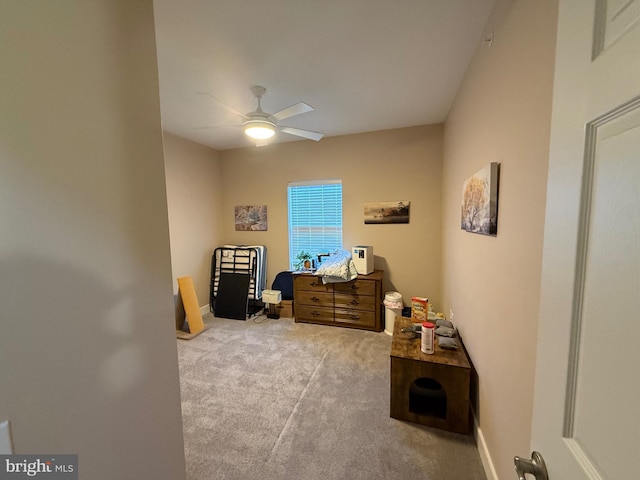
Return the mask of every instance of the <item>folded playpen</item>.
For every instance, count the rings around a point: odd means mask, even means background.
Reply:
[[[225,318],[246,319],[262,309],[264,305],[262,301],[262,293],[266,286],[266,246],[225,245],[214,250],[211,266],[210,301],[210,310],[217,316]]]

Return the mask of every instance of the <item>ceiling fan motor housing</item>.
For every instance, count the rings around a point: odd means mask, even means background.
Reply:
[[[275,123],[270,120],[268,115],[259,115],[254,112],[249,119],[243,122],[243,127],[246,134],[251,137],[257,139],[267,139],[272,137],[275,135],[277,128]]]

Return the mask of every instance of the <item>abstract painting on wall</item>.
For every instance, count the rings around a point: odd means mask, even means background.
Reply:
[[[235,206],[235,231],[267,231],[267,208],[266,204],[261,206]]]
[[[394,202],[382,202],[364,203],[364,224],[380,224],[409,223],[410,201],[398,201]]]
[[[461,228],[466,231],[476,233],[493,236],[497,236],[498,214],[498,202],[499,180],[500,164],[496,162],[492,162],[467,179],[463,184],[461,204]]]

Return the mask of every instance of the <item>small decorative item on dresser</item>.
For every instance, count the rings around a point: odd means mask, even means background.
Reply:
[[[309,252],[301,251],[296,257],[297,263],[294,264],[294,268],[296,271],[305,270],[312,270],[312,256]]]

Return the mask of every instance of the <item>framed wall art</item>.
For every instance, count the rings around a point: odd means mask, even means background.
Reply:
[[[235,206],[235,231],[267,231],[267,208],[266,204],[261,206]]]
[[[364,224],[388,224],[409,223],[410,203],[409,201],[396,201],[392,202],[382,202],[364,203]]]
[[[492,162],[467,179],[463,184],[461,204],[461,228],[468,232],[493,236],[497,236],[498,216],[498,205],[499,183],[500,163]]]

